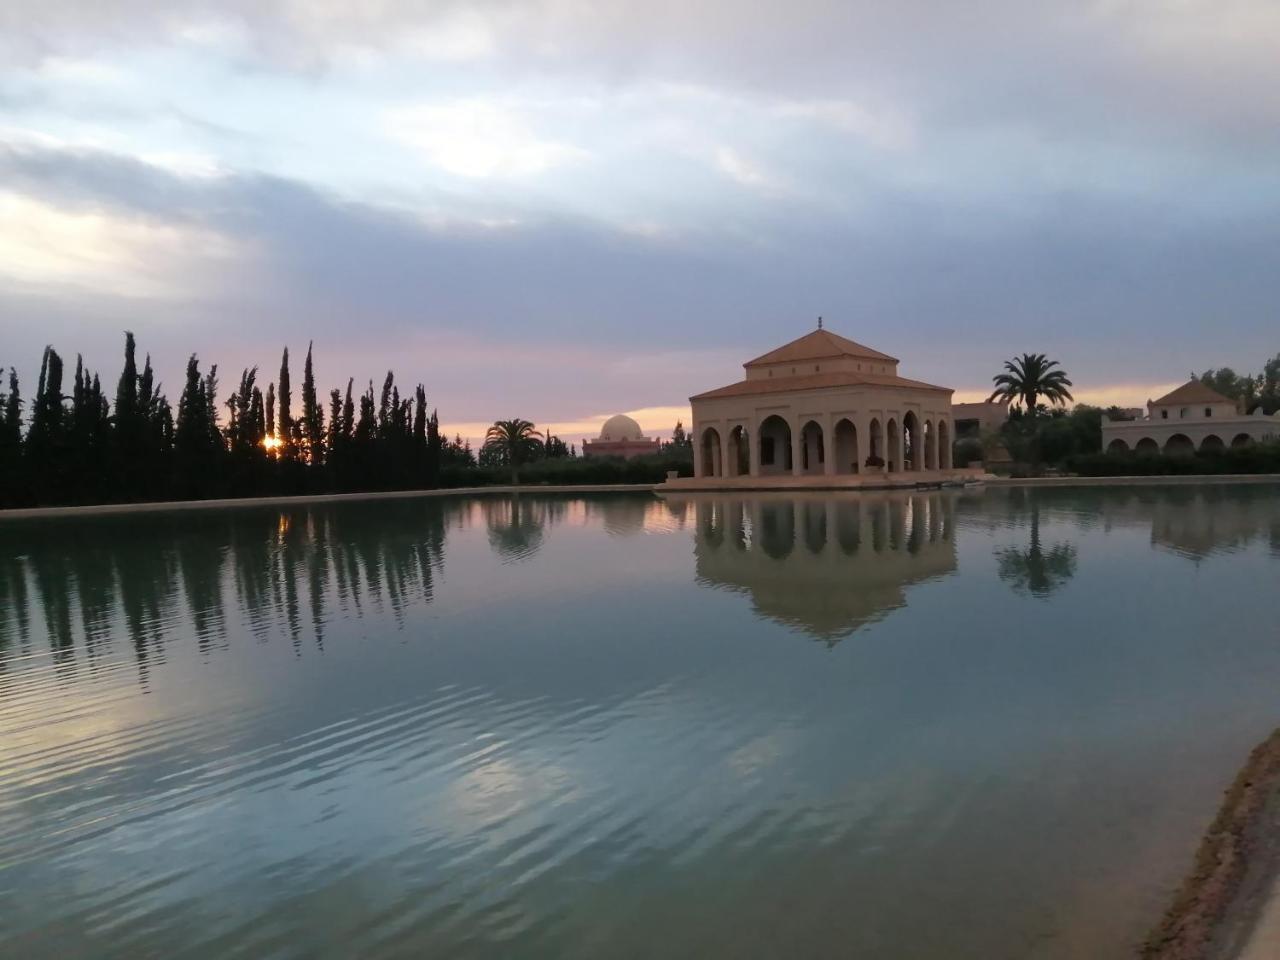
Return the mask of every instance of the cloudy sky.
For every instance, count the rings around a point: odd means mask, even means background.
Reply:
[[[517,414],[575,435],[609,412],[639,411],[644,426],[665,434],[689,394],[738,379],[741,361],[811,329],[820,313],[830,328],[903,358],[903,373],[979,395],[1005,356],[1043,350],[1064,363],[1085,399],[1138,403],[1197,368],[1226,364],[1253,371],[1280,346],[1280,7],[1270,0],[988,0],[957,5],[921,0],[792,0],[788,4],[716,0],[427,0],[420,2],[309,0],[8,0],[0,6],[0,365],[16,365],[30,386],[47,342],[115,379],[124,328],[151,352],[172,394],[190,351],[219,364],[225,385],[250,363],[273,371],[285,343],[299,356],[313,338],[322,387],[379,377],[391,365],[403,382],[423,381],[444,422],[473,435],[481,423]]]

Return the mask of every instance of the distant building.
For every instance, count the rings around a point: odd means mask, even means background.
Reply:
[[[1280,415],[1266,416],[1260,410],[1251,415],[1239,414],[1235,401],[1218,393],[1198,380],[1192,380],[1157,400],[1148,400],[1146,418],[1129,421],[1112,421],[1104,419],[1102,425],[1102,445],[1106,452],[1190,453],[1196,450],[1217,450],[1277,439],[1280,435]]]
[[[951,407],[952,418],[957,438],[977,438],[984,433],[998,430],[1009,419],[1009,399],[966,403],[953,403]]]
[[[597,439],[583,441],[583,457],[617,457],[628,458],[656,454],[661,450],[659,440],[645,437],[638,423],[633,418],[620,414],[609,418],[603,426]]]

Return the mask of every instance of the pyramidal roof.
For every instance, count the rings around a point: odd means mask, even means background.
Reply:
[[[743,366],[748,367],[778,363],[797,362],[848,356],[893,362],[898,362],[896,358],[820,328],[748,362]]]
[[[1226,397],[1199,381],[1193,379],[1160,398],[1152,402],[1157,405],[1209,403],[1235,403],[1232,399]]]

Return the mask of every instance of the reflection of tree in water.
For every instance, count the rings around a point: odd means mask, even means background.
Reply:
[[[1030,509],[1030,541],[1027,548],[1009,547],[996,550],[998,573],[1001,579],[1009,583],[1015,592],[1045,598],[1072,578],[1076,572],[1077,554],[1074,544],[1057,542],[1046,549],[1042,543],[1040,535],[1039,505],[1033,496]]]
[[[3,670],[5,649],[16,639],[24,650],[29,641],[30,632],[25,565],[19,556],[0,555],[0,670]]]
[[[504,562],[515,562],[532,557],[541,546],[544,534],[545,503],[540,511],[538,502],[516,495],[503,499],[486,499],[482,505],[487,527],[490,546],[502,557]],[[559,516],[549,518],[552,523],[558,522]]]
[[[430,602],[442,564],[447,514],[441,502],[361,505],[341,509],[241,510],[100,519],[89,524],[67,523],[8,529],[4,555],[0,557],[0,674],[6,669],[6,648],[14,637],[25,647],[29,643],[31,606],[39,603],[53,661],[65,672],[74,666],[78,642],[91,668],[112,643],[127,638],[144,689],[155,666],[165,661],[165,643],[192,633],[201,653],[227,647],[236,632],[229,629],[226,588],[236,591],[232,610],[261,644],[286,633],[300,656],[309,618],[317,645],[321,645],[329,604],[358,617],[362,604],[388,605],[399,623],[412,604]]]

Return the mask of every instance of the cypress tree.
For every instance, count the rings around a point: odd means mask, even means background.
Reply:
[[[125,363],[117,387],[115,410],[117,431],[124,435],[131,433],[131,428],[135,421],[138,404],[138,379],[136,363],[136,348],[134,334],[126,330]]]
[[[25,502],[24,459],[22,445],[22,403],[18,378],[15,369],[9,368],[8,392],[0,395],[0,504],[12,506]]]
[[[294,429],[291,414],[291,387],[289,371],[289,355],[287,345],[283,351],[279,379],[278,399],[279,423],[277,434],[281,444],[280,452],[283,459],[292,459],[296,452],[293,446]]]
[[[277,439],[283,439],[281,434],[276,431],[276,422],[275,415],[276,401],[275,384],[270,382],[265,399],[265,418],[269,434],[274,433]]]
[[[174,441],[174,453],[180,489],[183,495],[197,495],[208,489],[214,454],[209,427],[208,393],[199,369],[197,356],[193,353],[188,361],[184,388],[180,399]]]
[[[46,346],[43,354],[37,392],[33,405],[31,426],[26,439],[26,450],[34,491],[39,501],[45,503],[64,502],[68,493],[68,480],[65,461],[66,449],[66,414],[62,396],[63,363],[57,352],[50,346]]]
[[[303,399],[303,427],[305,459],[311,466],[319,466],[324,460],[324,411],[322,405],[318,402],[314,380],[312,354],[313,344],[309,342],[304,368]]]

